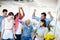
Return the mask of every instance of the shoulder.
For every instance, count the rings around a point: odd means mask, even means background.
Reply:
[[[5,16],[0,16],[0,18],[3,18]]]

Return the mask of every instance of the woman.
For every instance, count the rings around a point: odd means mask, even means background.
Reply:
[[[22,32],[23,21],[22,20],[25,15],[23,9],[21,8],[19,8],[19,13],[16,14],[14,20],[15,18],[15,33],[16,37],[15,40],[21,40],[21,36]],[[23,13],[23,16],[21,15],[20,10],[21,9]]]
[[[9,12],[8,16],[3,20],[2,25],[2,35],[1,35],[3,40],[14,40],[14,35],[13,37],[14,29],[13,31],[14,27],[14,16],[13,12]]]
[[[45,36],[48,32],[48,28],[46,26],[46,21],[42,19],[40,22],[40,26],[38,26],[36,34],[36,39],[34,40],[38,39],[36,40],[44,40],[44,34]]]

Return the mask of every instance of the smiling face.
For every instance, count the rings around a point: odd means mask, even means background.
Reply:
[[[44,19],[46,18],[46,13],[44,12],[42,13],[41,14],[41,18]]]
[[[41,18],[44,19],[47,17],[43,15],[45,14],[41,14]]]

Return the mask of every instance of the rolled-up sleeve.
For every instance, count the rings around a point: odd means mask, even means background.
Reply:
[[[35,20],[40,21],[42,19],[36,16],[32,16],[32,19],[37,19]]]

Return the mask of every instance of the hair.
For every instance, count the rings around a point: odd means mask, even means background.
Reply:
[[[13,12],[9,12],[8,15],[8,16],[12,16],[10,15],[14,16],[14,13]]]
[[[44,14],[42,15],[46,16],[46,13],[44,12],[40,14]]]
[[[43,18],[41,21],[42,22],[44,22],[43,26],[46,27],[46,22]]]
[[[14,18],[15,20],[18,15],[18,13],[14,15]]]
[[[3,12],[8,12],[7,9],[3,9],[2,13]]]
[[[18,15],[18,13],[14,15],[14,21]],[[21,14],[20,13],[20,15],[21,15]]]

